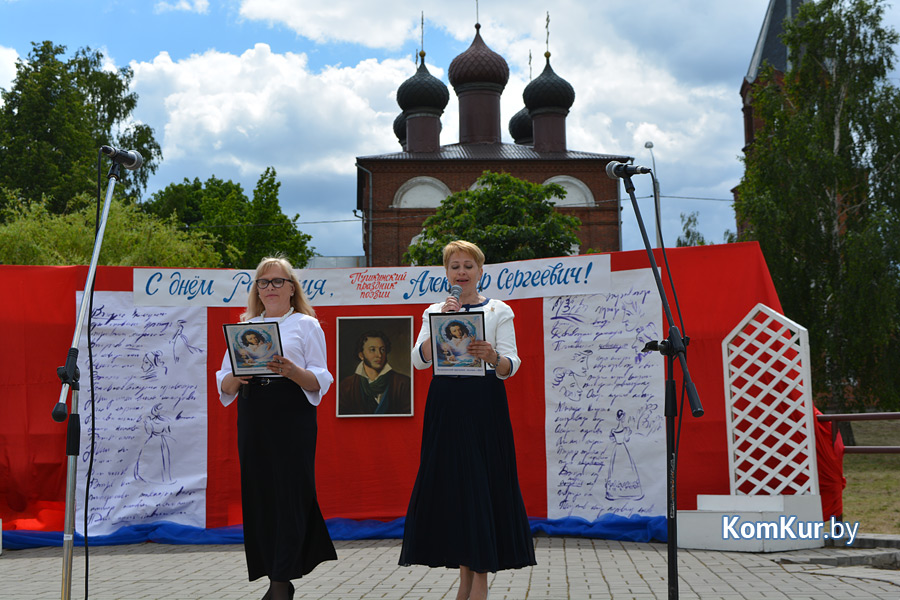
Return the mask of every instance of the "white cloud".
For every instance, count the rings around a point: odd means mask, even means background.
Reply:
[[[309,0],[241,0],[240,15],[247,19],[283,24],[305,37],[316,42],[339,41],[357,43],[369,48],[397,48],[416,34],[415,13],[402,10],[392,10],[381,3],[361,1],[349,1],[322,3]]]
[[[211,175],[240,182],[248,193],[266,166],[277,167],[285,212],[302,212],[305,219],[347,219],[355,205],[355,156],[400,151],[391,125],[400,110],[395,101],[396,88],[416,71],[411,56],[420,44],[420,11],[424,11],[427,58],[430,73],[445,80],[450,63],[474,38],[475,3],[422,0],[415,5],[399,0],[329,0],[238,0],[210,7],[208,0],[154,0],[141,10],[167,13],[165,18],[148,19],[148,27],[188,22],[198,26],[198,35],[185,42],[167,32],[152,37],[152,59],[130,63],[135,70],[134,88],[140,97],[134,118],[152,126],[166,158],[150,182],[151,192],[184,177],[206,179]],[[728,197],[741,176],[742,118],[739,89],[769,1],[646,0],[637,7],[581,0],[496,0],[479,4],[483,40],[508,61],[511,77],[501,100],[503,139],[509,142],[508,121],[523,106],[522,92],[529,80],[528,55],[532,53],[531,77],[538,77],[544,66],[546,11],[551,8],[549,43],[554,71],[573,85],[577,97],[566,122],[569,149],[632,156],[640,165],[652,162],[644,143],[653,140],[670,243],[681,229],[677,214],[702,207],[701,226],[708,238],[721,239],[722,223],[733,229],[733,215],[727,203],[685,201],[664,196]],[[443,117],[442,144],[458,141],[458,103],[453,91]],[[0,87],[14,78],[16,52],[0,46]],[[111,48],[104,56],[135,56],[106,35]],[[624,206],[626,248],[636,247],[629,239],[631,208]],[[635,179],[639,195],[649,193],[649,178]],[[337,246],[359,233],[356,224],[336,242]],[[335,253],[329,243],[318,237],[314,244],[327,253]],[[900,9],[888,12],[889,24],[900,23]],[[96,26],[108,27],[102,15],[89,17]],[[322,224],[321,235],[328,239],[334,227]],[[216,13],[198,22],[193,15]]]
[[[580,150],[635,155],[643,151],[643,128],[635,132],[635,123],[644,123],[659,130],[659,157],[686,157],[690,152],[709,150],[711,141],[723,142],[723,131],[700,128],[701,123],[722,123],[727,116],[726,131],[737,132],[727,153],[730,159],[740,150],[742,132],[738,88],[743,70],[731,71],[726,83],[707,67],[739,54],[743,65],[748,59],[763,15],[759,2],[727,7],[701,0],[687,0],[676,8],[664,0],[648,0],[637,15],[632,11],[612,10],[604,3],[586,3],[576,0],[557,0],[551,12],[549,45],[555,72],[574,85],[577,97],[568,121],[569,147]],[[406,40],[418,38],[418,14],[406,14],[407,3],[390,1],[374,4],[365,0],[342,0],[323,9],[320,4],[301,0],[242,0],[240,10],[242,17],[282,24],[317,42],[352,42],[375,48],[395,48]],[[522,107],[521,93],[528,80],[528,51],[532,51],[532,76],[537,77],[544,68],[543,52],[546,46],[546,4],[533,0],[486,2],[480,8],[481,33],[487,44],[506,58],[511,68],[511,79],[502,97],[503,137],[508,140],[507,124],[510,117]],[[419,7],[427,19],[425,44],[428,48],[428,28],[437,26],[464,43],[473,38],[474,11],[462,10],[458,4],[434,0],[423,0]],[[456,106],[454,101],[445,111],[442,143],[455,142]],[[743,41],[714,48],[709,47],[730,30],[736,31],[730,38]],[[702,35],[707,17],[716,21],[719,30],[715,36]],[[684,14],[694,10],[707,16],[700,20],[685,19]],[[678,77],[675,72],[690,72],[689,78]],[[679,23],[678,31],[671,30],[671,23]],[[449,59],[439,67],[449,68]],[[392,116],[399,110],[391,105]]]
[[[177,11],[191,12],[195,12],[199,14],[204,14],[208,13],[209,5],[209,0],[178,0],[174,2],[159,1],[154,6],[154,11],[158,13]]]
[[[378,3],[367,0],[340,0],[326,4],[309,0],[240,0],[240,15],[246,19],[284,25],[302,36],[319,43],[334,42],[347,42],[371,48],[397,49],[407,41],[419,39],[422,13],[425,19],[425,45],[428,49],[429,31],[443,30],[458,41],[472,40],[476,18],[475,5],[441,0],[422,0],[415,5],[399,0],[384,0]],[[506,0],[488,4],[482,3],[478,17],[484,32],[490,31],[489,45],[495,50],[505,54],[512,44],[528,38],[535,42],[530,46],[538,53],[543,52],[547,3],[536,0]],[[557,0],[553,6],[553,13],[581,22],[581,28],[603,27],[604,18],[587,23],[582,17],[586,11],[585,2],[578,0]],[[527,48],[519,60],[527,63]],[[560,27],[554,35],[565,35]],[[556,27],[551,21],[551,32]]]
[[[199,155],[210,155],[212,164],[236,169],[242,174],[259,174],[269,165],[275,166],[280,175],[352,173],[355,155],[399,150],[390,125],[399,110],[392,96],[399,84],[411,75],[412,67],[408,61],[368,59],[353,67],[330,67],[317,74],[310,72],[305,54],[274,54],[267,44],[258,44],[238,56],[211,51],[176,62],[163,52],[150,63],[131,63],[135,73],[134,88],[140,97],[140,117],[144,122],[162,124],[161,144],[167,162]]]
[[[10,89],[16,76],[16,61],[19,57],[15,49],[0,46],[0,87],[6,90]]]
[[[355,156],[400,151],[391,126],[400,110],[395,101],[396,88],[416,71],[412,61],[372,52],[380,57],[311,69],[305,53],[276,53],[260,42],[237,56],[212,50],[175,61],[163,52],[150,62],[135,63],[135,89],[140,96],[137,118],[155,127],[164,150],[166,181],[180,180],[170,175],[177,165],[195,167],[188,177],[208,178],[198,167],[251,186],[266,166],[274,165],[283,184],[285,211],[347,218],[356,200],[346,180],[355,179]],[[658,25],[639,24],[646,41],[628,31],[637,20],[596,3],[560,0],[554,6],[550,26],[551,63],[557,74],[573,84],[577,96],[566,123],[569,149],[633,156],[639,164],[651,163],[644,142],[652,140],[664,194],[727,197],[729,188],[739,182],[741,170],[737,157],[744,139],[738,91],[744,68],[732,69],[725,80],[705,67],[712,59],[701,43],[674,36],[667,46],[659,41],[670,34]],[[412,40],[418,40],[419,15],[406,13],[407,3],[345,0],[327,5],[300,0],[241,0],[241,18],[285,26],[320,45],[338,41],[405,53]],[[510,63],[511,76],[501,101],[503,139],[509,142],[508,121],[523,106],[522,92],[529,79],[528,50],[533,51],[532,77],[537,77],[544,67],[546,5],[530,0],[481,6],[482,37]],[[424,0],[420,8],[426,12],[426,49],[429,28],[439,27],[459,42],[457,50],[429,50],[429,71],[443,79],[453,57],[466,48],[474,34],[474,18],[455,3]],[[731,53],[747,62],[763,15],[756,7],[716,10],[720,29],[736,28],[735,43],[719,50],[716,61]],[[458,142],[458,103],[452,92],[442,120],[441,144]],[[681,229],[677,216],[691,204],[669,200],[666,213],[671,242]],[[733,220],[728,204],[703,205],[716,225]],[[346,197],[322,199],[326,179]],[[662,0],[651,0],[641,14],[670,9]],[[720,171],[714,183],[700,165]],[[649,180],[638,182],[639,193],[649,193]],[[319,248],[335,254],[328,242],[316,240]],[[627,206],[622,214],[626,224],[633,218]],[[310,188],[318,190],[313,199],[305,195]],[[721,239],[720,229],[707,237]],[[635,247],[626,232],[626,247]]]

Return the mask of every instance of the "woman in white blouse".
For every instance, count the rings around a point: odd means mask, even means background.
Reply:
[[[459,569],[461,579],[456,600],[484,600],[488,593],[486,573],[536,564],[531,532],[517,477],[514,443],[504,380],[514,375],[521,363],[517,352],[512,309],[501,301],[482,296],[477,288],[483,274],[484,254],[476,245],[465,241],[454,241],[443,249],[443,261],[449,285],[463,288],[458,298],[451,295],[443,302],[429,306],[423,315],[422,326],[412,353],[413,364],[419,369],[430,368],[433,359],[429,313],[483,311],[486,339],[470,341],[466,352],[488,364],[487,376],[435,376],[430,383],[424,417],[420,464],[406,517],[403,544],[399,561],[401,565],[418,564]]]
[[[315,485],[316,408],[333,382],[333,376],[327,371],[324,333],[288,261],[280,257],[268,257],[260,262],[249,294],[247,311],[242,315],[242,322],[278,322],[284,355],[275,355],[266,365],[272,376],[235,377],[232,373],[227,353],[216,376],[222,403],[226,406],[238,398],[238,449],[240,461],[245,554],[251,582],[266,575],[270,583],[263,600],[286,600],[294,597],[294,587],[291,581],[309,573],[321,562],[337,558],[317,501]]]

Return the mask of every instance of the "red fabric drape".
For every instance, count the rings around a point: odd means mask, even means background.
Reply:
[[[832,429],[837,427],[837,422],[821,422],[817,420],[815,428],[816,448],[819,484],[822,501],[823,520],[828,520],[832,517],[839,519],[843,516],[842,493],[846,485],[846,479],[843,474],[843,465],[844,445],[840,433],[835,430],[836,436],[832,442]],[[817,408],[814,415],[822,414]]]
[[[72,339],[75,319],[75,291],[83,286],[88,267],[46,267],[0,266],[0,285],[9,290],[0,315],[7,338],[23,342],[0,345],[0,513],[4,529],[62,530],[65,480],[65,424],[53,423],[49,414],[61,392],[55,369],[63,363]],[[759,301],[780,312],[781,308],[758,244],[746,243],[670,250],[668,256],[685,322],[683,332],[689,336],[688,361],[706,413],[702,418],[683,418],[679,470],[679,509],[695,509],[697,494],[728,494],[729,486],[721,341]],[[423,413],[430,373],[418,370],[414,375],[415,417],[338,419],[335,414],[335,387],[326,395],[318,411],[317,486],[325,517],[393,519],[404,515],[417,468]],[[516,314],[517,337],[524,368],[507,383],[516,442],[519,476],[529,516],[546,517],[547,509],[543,357],[542,299],[510,300]],[[207,528],[240,523],[241,515],[235,430],[236,406],[222,407],[215,391],[214,373],[224,352],[221,324],[236,321],[241,309],[212,307],[208,311],[208,455]],[[424,305],[318,307],[329,350],[329,366],[334,374],[337,316],[412,315],[417,333]],[[840,514],[842,481],[840,454],[831,448],[829,431],[816,436],[825,516]],[[97,290],[131,291],[132,268],[100,267],[97,276]],[[643,250],[611,254],[612,271],[649,267]],[[675,307],[661,255],[657,250],[669,300]]]

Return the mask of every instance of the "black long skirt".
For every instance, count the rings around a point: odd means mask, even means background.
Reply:
[[[430,386],[425,410],[420,464],[406,516],[404,535],[399,563],[404,566],[414,564],[453,568],[465,566],[479,573],[536,565],[532,536],[517,477],[514,442],[504,383],[490,373],[484,377],[457,378],[435,377]]]
[[[250,582],[266,575],[274,581],[287,581],[307,575],[320,563],[337,557],[318,504],[315,485],[315,458],[317,431],[316,408],[310,404],[301,388],[287,379],[274,378],[269,385],[247,384],[238,401],[238,447],[240,462],[245,554]]]

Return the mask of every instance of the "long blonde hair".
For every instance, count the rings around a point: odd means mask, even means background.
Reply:
[[[315,318],[316,314],[301,286],[290,262],[282,255],[264,257],[256,268],[256,277],[274,267],[281,267],[288,276],[294,287],[295,292],[291,298],[291,304],[296,312],[303,313]],[[240,316],[243,322],[260,315],[265,309],[259,295],[255,278],[252,283],[248,296],[247,310]]]

